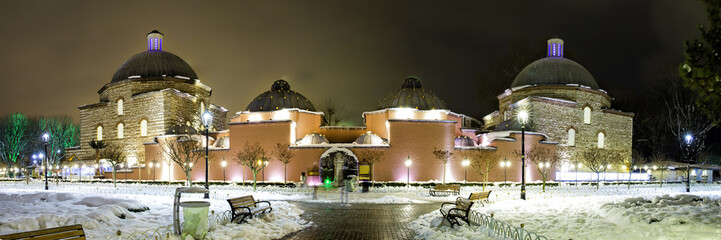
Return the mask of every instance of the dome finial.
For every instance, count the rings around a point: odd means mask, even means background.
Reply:
[[[148,51],[162,51],[162,46],[163,34],[156,30],[154,30],[147,34],[147,41]]]
[[[552,38],[547,41],[548,45],[547,50],[548,48],[548,52],[547,57],[563,57],[563,48],[564,42],[562,39],[558,38]]]

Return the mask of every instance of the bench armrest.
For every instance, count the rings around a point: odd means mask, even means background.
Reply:
[[[267,203],[269,208],[270,206],[271,208],[271,205],[269,201],[257,201],[255,202],[256,206],[260,203]]]
[[[447,204],[454,205],[455,207],[456,203],[454,202],[444,202],[443,204],[442,202],[441,208],[442,208]]]
[[[467,215],[467,213],[469,210],[462,209],[458,208],[453,208],[449,210],[448,209],[448,214],[453,214],[451,213],[455,212],[466,213],[463,215]]]

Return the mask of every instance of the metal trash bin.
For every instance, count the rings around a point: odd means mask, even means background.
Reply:
[[[183,219],[184,219],[182,231],[182,239],[186,239],[187,236],[190,235],[195,239],[204,239],[207,233],[209,228],[208,223],[208,215],[210,203],[203,201],[189,201],[187,202],[181,202],[180,205],[183,209]]]
[[[371,183],[368,181],[363,181],[362,184],[362,192],[369,192],[369,190]]]

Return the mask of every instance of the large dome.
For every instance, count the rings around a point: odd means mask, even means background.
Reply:
[[[400,88],[389,93],[379,104],[379,109],[396,108],[413,108],[421,110],[447,109],[445,104],[443,101],[430,91],[423,88],[420,80],[415,77],[407,77],[402,83]]]
[[[163,51],[146,51],[135,55],[128,59],[115,73],[111,81],[111,82],[115,82],[124,80],[136,75],[140,78],[153,77],[164,77],[162,76],[173,77],[180,76],[192,79],[198,79],[198,77],[192,68],[183,60],[179,57],[171,53]]]
[[[586,86],[595,89],[600,89],[593,76],[581,65],[573,61],[563,57],[564,47],[564,40],[557,38],[548,39],[548,52],[547,57],[538,60],[525,67],[517,76],[510,87],[517,87],[529,85],[561,85],[576,84]]]
[[[594,89],[599,89],[598,85],[593,76],[581,65],[572,60],[560,57],[549,57],[540,59],[530,64],[520,72],[512,83],[511,87],[517,87],[527,85],[559,85],[576,84],[590,87]]]
[[[315,111],[313,104],[305,97],[299,93],[290,90],[290,85],[284,80],[278,80],[273,83],[270,91],[267,91],[259,95],[246,107],[246,111],[273,111],[288,108],[297,108],[302,110]]]

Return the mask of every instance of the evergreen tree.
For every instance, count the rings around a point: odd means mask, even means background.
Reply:
[[[685,51],[686,59],[684,64],[680,68],[680,73],[685,82],[685,85],[693,90],[699,95],[696,103],[709,118],[714,120],[717,125],[721,120],[721,10],[721,0],[702,0],[706,8],[710,26],[699,25],[699,30],[702,38],[685,41]]]

